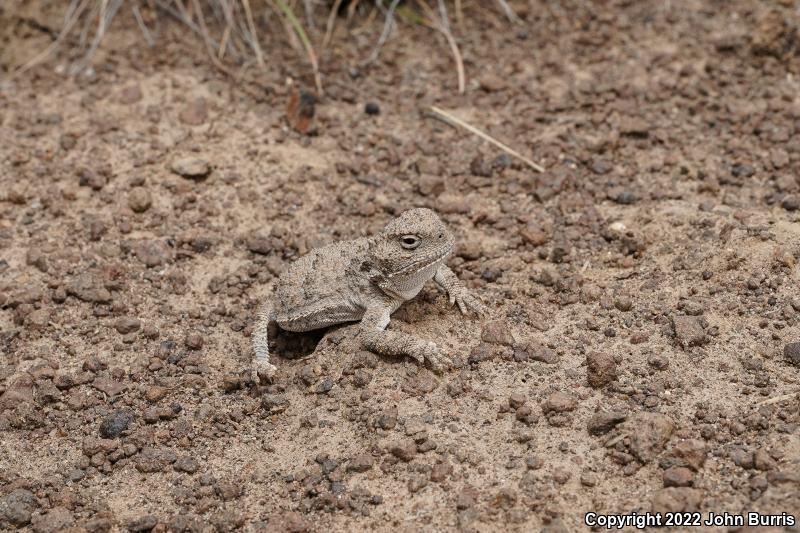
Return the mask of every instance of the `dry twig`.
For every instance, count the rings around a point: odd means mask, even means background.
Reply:
[[[538,172],[543,173],[545,169],[528,158],[501,142],[495,139],[486,133],[445,111],[432,105],[430,109],[434,116],[443,120],[451,125],[458,126],[478,136],[494,145],[510,155],[520,160]]]
[[[313,72],[315,84],[318,96],[322,96],[323,92],[317,57],[313,47],[308,37],[299,21],[290,7],[286,4],[284,0],[273,0],[277,5],[286,18],[288,22],[301,41],[306,50]]]
[[[782,402],[783,401],[792,399],[796,397],[800,396],[800,393],[796,392],[767,399],[757,403],[756,405],[761,406],[770,405]]]
[[[73,11],[71,8],[71,16],[66,20],[62,30],[54,41],[44,50],[32,58],[20,67],[10,73],[9,80],[26,72],[51,56],[60,45],[70,32],[79,19],[81,15],[91,0],[83,0]]]
[[[257,61],[260,67],[264,67],[263,54],[258,39],[250,5],[248,0],[241,0],[245,11],[246,19],[251,37],[251,45],[256,55]]]
[[[332,36],[335,24],[336,16],[343,0],[335,0],[328,17],[326,25],[326,30],[322,45],[323,48],[326,48]]]

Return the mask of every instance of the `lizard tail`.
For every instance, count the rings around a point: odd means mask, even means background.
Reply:
[[[271,305],[267,302],[260,308],[252,336],[252,344],[254,351],[253,363],[254,377],[259,370],[264,373],[269,374],[274,373],[275,367],[269,363],[269,329],[270,325],[274,320],[274,316]]]

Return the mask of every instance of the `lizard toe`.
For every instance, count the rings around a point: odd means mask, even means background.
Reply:
[[[277,373],[277,368],[269,362],[256,362],[253,366],[251,377],[254,383],[258,384],[262,382],[262,380],[270,380]]]

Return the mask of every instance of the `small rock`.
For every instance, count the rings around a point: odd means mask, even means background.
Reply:
[[[179,120],[183,123],[192,126],[199,126],[206,122],[208,116],[208,112],[206,100],[202,97],[198,97],[186,105],[179,113]]]
[[[203,336],[199,332],[195,331],[190,331],[185,338],[185,343],[186,347],[192,350],[199,350],[204,346],[204,342]]]
[[[30,312],[25,318],[25,326],[34,331],[43,331],[50,323],[50,312],[46,309],[40,309]]]
[[[800,342],[793,342],[785,345],[784,350],[784,357],[791,363],[796,366],[800,366]]]
[[[497,92],[505,89],[508,85],[506,80],[502,77],[492,73],[486,73],[479,78],[478,82],[481,89],[487,92]]]
[[[371,469],[373,467],[374,461],[373,456],[366,454],[360,454],[349,461],[347,468],[348,471],[353,472],[364,472]]]
[[[148,402],[153,403],[157,402],[164,398],[168,393],[168,389],[164,387],[158,386],[150,386],[145,392],[145,398]]]
[[[248,235],[245,240],[245,244],[248,250],[254,253],[265,255],[269,255],[274,249],[271,237],[253,233],[255,234]]]
[[[577,401],[574,396],[561,392],[555,392],[548,397],[542,405],[542,411],[545,413],[561,413],[574,410],[577,406]]]
[[[423,489],[429,482],[428,478],[424,477],[420,475],[414,475],[408,482],[408,489],[410,493],[415,493]]]
[[[49,267],[46,256],[44,254],[40,249],[36,248],[29,248],[26,254],[26,264],[30,265],[35,267],[42,272],[48,272]]]
[[[179,158],[171,163],[171,170],[175,173],[185,178],[197,180],[204,178],[211,172],[211,168],[208,162],[203,159],[195,157]]]
[[[124,105],[128,105],[133,104],[139,102],[142,98],[142,92],[140,86],[137,84],[133,84],[123,88],[119,93],[118,98],[119,102]]]
[[[67,287],[67,293],[74,296],[82,301],[96,303],[108,303],[111,299],[111,293],[106,289],[98,278],[89,273],[84,273],[70,283]]]
[[[261,408],[272,414],[278,414],[284,412],[289,406],[289,402],[283,395],[269,394],[265,394],[261,400]]]
[[[738,466],[745,469],[750,469],[754,468],[754,454],[746,450],[737,447],[730,450],[729,455],[730,459]]]
[[[456,500],[456,508],[460,510],[468,509],[474,507],[479,496],[476,490],[470,487],[466,487],[458,493]]]
[[[364,109],[367,115],[376,115],[380,114],[380,108],[378,104],[374,102],[367,102]]]
[[[132,521],[127,524],[127,527],[130,532],[137,533],[149,532],[158,524],[158,520],[155,516],[151,515],[146,515]]]
[[[142,213],[148,210],[152,204],[152,199],[149,191],[143,187],[134,187],[128,195],[128,205],[133,212]]]
[[[689,468],[683,467],[671,467],[663,471],[662,478],[664,487],[684,487],[691,486],[694,482],[694,474]]]
[[[165,245],[160,240],[141,240],[134,245],[133,250],[137,258],[148,267],[154,267],[162,265],[166,263],[170,260],[170,254]]]
[[[229,481],[221,481],[216,483],[214,487],[215,493],[224,501],[230,501],[239,498],[242,492],[240,486],[233,482]]]
[[[781,205],[785,210],[790,211],[795,211],[800,210],[800,196],[789,195],[785,197],[781,203]]]
[[[144,473],[151,473],[160,471],[164,469],[166,465],[176,460],[174,453],[168,450],[162,450],[151,447],[145,447],[136,457],[135,466],[138,471]]]
[[[542,362],[546,364],[556,364],[559,359],[558,355],[554,350],[540,345],[529,344],[514,347],[514,360],[518,362],[526,361],[530,360]]]
[[[187,473],[195,473],[199,468],[198,462],[193,458],[188,456],[184,456],[177,459],[173,465],[174,470]]]
[[[530,405],[523,405],[518,407],[515,414],[515,418],[519,421],[529,426],[532,426],[538,423],[539,417],[533,410]]]
[[[693,488],[679,487],[669,487],[656,492],[653,498],[652,503],[651,512],[659,513],[696,512],[699,508],[703,499],[703,495],[701,491]]]
[[[526,399],[524,395],[517,393],[513,393],[509,398],[509,404],[511,408],[516,409],[522,406],[526,403]]]
[[[5,521],[16,527],[21,527],[30,523],[32,514],[38,505],[37,500],[33,493],[28,490],[20,488],[13,491],[0,499],[0,525]]]
[[[133,416],[130,412],[123,410],[117,410],[106,417],[101,424],[99,432],[102,437],[110,439],[114,439],[120,436],[128,427],[133,420]]]
[[[758,470],[763,471],[767,471],[776,469],[777,465],[774,459],[772,459],[765,449],[759,448],[753,455],[753,461],[754,467]]]
[[[639,412],[625,423],[630,429],[630,451],[641,463],[645,464],[651,461],[662,451],[669,440],[674,430],[674,424],[670,418],[661,413]]]
[[[614,201],[620,204],[625,205],[631,205],[637,201],[637,196],[633,193],[629,191],[619,191],[613,198]]]
[[[616,363],[613,357],[607,353],[593,352],[586,356],[587,372],[587,380],[590,386],[594,388],[601,388],[614,381],[617,377]]]
[[[545,244],[550,240],[550,236],[543,230],[537,227],[528,226],[524,226],[519,229],[519,234],[525,242],[534,246],[540,246]]]
[[[615,294],[613,303],[615,307],[619,310],[623,312],[627,312],[631,310],[633,306],[633,302],[630,296],[626,294]]]
[[[648,136],[651,128],[649,123],[641,117],[635,117],[627,116],[629,117],[624,117],[620,120],[619,127],[620,134],[628,136],[644,138]]]
[[[669,366],[669,359],[664,355],[659,353],[648,355],[648,364],[654,368],[658,370],[666,370]]]
[[[63,507],[54,507],[45,514],[36,516],[31,523],[32,528],[35,533],[54,533],[66,530],[74,525],[74,519],[72,513],[67,509]]]
[[[615,411],[607,412],[602,411],[594,414],[589,420],[587,424],[588,433],[597,436],[605,434],[612,430],[616,425],[626,420],[627,416],[625,413]]]
[[[692,316],[672,316],[672,322],[673,332],[678,342],[685,348],[691,346],[698,346],[704,344],[707,340],[705,332],[701,322],[699,318]]]
[[[116,396],[126,389],[126,385],[108,377],[96,377],[92,382],[92,386],[105,394],[109,397],[113,397]]]
[[[82,168],[78,170],[79,186],[87,186],[96,191],[100,190],[105,186],[107,181],[104,175],[88,168]]]
[[[238,375],[229,373],[223,377],[222,388],[224,391],[229,393],[238,390],[242,387],[242,380]]]
[[[381,428],[387,430],[393,429],[397,425],[398,411],[396,407],[392,407],[383,411],[378,417],[376,421],[377,425]]]
[[[482,340],[490,344],[495,344],[511,346],[516,342],[513,334],[504,321],[497,320],[489,323],[483,329],[481,336]]]
[[[411,461],[417,453],[417,447],[413,440],[407,439],[394,443],[389,446],[389,452],[393,455],[406,462]]]
[[[332,378],[326,375],[317,385],[315,388],[315,392],[318,394],[326,394],[330,392],[334,386],[334,382]]]
[[[670,455],[679,462],[679,466],[687,466],[696,472],[701,469],[705,462],[707,454],[707,449],[705,443],[699,440],[693,439],[688,439],[678,442],[672,449]]]
[[[132,333],[139,330],[141,326],[141,322],[136,318],[128,316],[124,316],[117,319],[115,323],[115,329],[121,334],[127,334]]]

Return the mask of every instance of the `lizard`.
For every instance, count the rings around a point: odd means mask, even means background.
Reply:
[[[269,333],[275,325],[287,331],[304,332],[348,322],[359,322],[363,347],[380,355],[412,357],[421,365],[428,361],[435,370],[443,369],[445,359],[436,344],[402,332],[386,330],[392,314],[405,302],[415,297],[429,279],[433,279],[437,286],[447,293],[450,305],[457,305],[463,315],[471,311],[481,316],[487,311],[482,302],[466,288],[446,263],[455,246],[455,237],[434,211],[426,208],[413,208],[393,219],[376,235],[331,244],[312,250],[292,263],[279,277],[274,288],[275,295],[260,305],[252,335],[253,355],[250,375],[256,384],[276,374],[276,368],[269,360]]]

